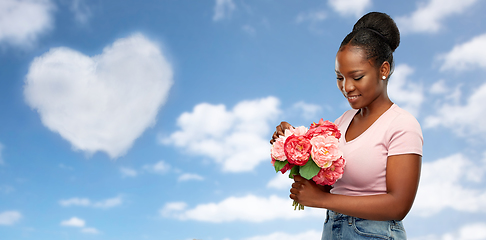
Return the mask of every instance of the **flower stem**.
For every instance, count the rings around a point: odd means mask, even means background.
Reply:
[[[297,210],[298,207],[298,210],[304,210],[304,205],[302,205],[295,200],[294,199],[292,206],[294,206],[294,211]]]

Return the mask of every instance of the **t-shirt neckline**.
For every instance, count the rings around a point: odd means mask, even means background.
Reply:
[[[344,141],[342,142],[345,144],[351,143],[357,140],[367,133],[371,129],[375,126],[377,122],[379,122],[382,117],[393,108],[397,105],[394,103],[383,113],[373,122],[371,126],[370,126],[364,131],[359,135],[353,139],[349,141],[346,140],[346,134],[351,122],[354,118],[354,117],[359,111],[359,109],[354,111],[351,118],[347,121],[347,123],[343,137]]]

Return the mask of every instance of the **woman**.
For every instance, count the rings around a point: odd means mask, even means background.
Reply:
[[[346,166],[342,178],[335,183],[330,191],[320,187],[314,183],[299,176],[294,176],[290,197],[305,206],[328,209],[322,239],[407,239],[401,220],[408,214],[414,200],[419,182],[423,139],[419,123],[413,116],[393,103],[387,95],[387,84],[394,67],[392,54],[400,43],[400,34],[395,22],[385,13],[371,12],[362,17],[354,26],[353,31],[346,36],[337,52],[335,66],[338,87],[353,109],[346,112],[335,121],[341,132],[340,147],[346,160]],[[272,142],[290,126],[287,122],[281,122],[273,136]]]

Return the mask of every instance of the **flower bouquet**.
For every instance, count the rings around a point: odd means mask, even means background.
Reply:
[[[283,174],[290,170],[289,177],[293,179],[293,175],[299,175],[308,180],[311,180],[320,185],[332,185],[342,176],[345,163],[344,159],[338,145],[341,134],[335,123],[321,119],[318,123],[314,123],[308,128],[301,126],[296,128],[292,127],[285,130],[284,135],[276,139],[271,148],[272,163],[277,173],[279,170]],[[294,201],[293,205],[295,209],[299,208],[299,210],[304,209],[303,205],[299,204],[298,202]]]

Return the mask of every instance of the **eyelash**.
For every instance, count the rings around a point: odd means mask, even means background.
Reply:
[[[354,78],[355,81],[357,81],[363,78],[365,76],[361,76],[357,78]],[[345,78],[339,76],[338,75],[337,80],[341,81]]]

